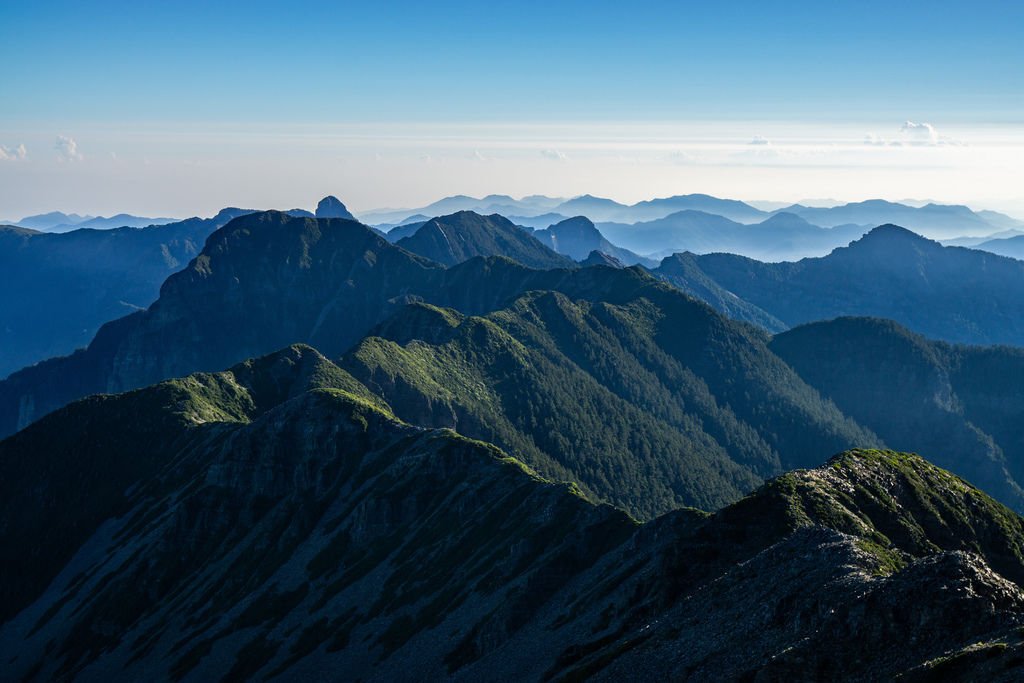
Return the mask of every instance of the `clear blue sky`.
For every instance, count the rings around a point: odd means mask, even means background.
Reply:
[[[156,119],[294,121],[354,119],[564,119],[714,117],[763,117],[932,116],[937,109],[961,119],[1020,118],[1024,105],[1024,2],[513,2],[290,2],[4,2],[0,56],[5,118],[63,118],[71,108],[83,120]]]
[[[86,160],[101,153],[156,161],[169,156],[138,131],[132,139],[95,133],[105,127],[188,127],[209,136],[215,125],[256,124],[278,128],[356,123],[443,124],[742,121],[856,124],[859,131],[886,133],[907,120],[949,125],[1021,126],[1024,122],[1024,2],[574,2],[375,2],[19,2],[0,0],[0,89],[0,144],[12,159],[24,143],[26,160],[39,162],[43,137],[49,161],[57,134],[74,139]],[[27,208],[20,203],[0,190],[0,217]],[[404,187],[391,204],[408,203],[419,195]],[[378,196],[364,193],[363,202],[379,202]]]

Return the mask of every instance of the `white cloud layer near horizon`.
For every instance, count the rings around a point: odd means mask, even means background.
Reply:
[[[699,192],[725,197],[793,201],[809,196],[827,196],[847,200],[925,196],[945,201],[1024,214],[1024,191],[1017,180],[1024,175],[1024,126],[955,126],[909,121],[881,125],[746,121],[680,122],[449,124],[406,123],[274,126],[210,124],[180,126],[86,127],[58,134],[38,124],[0,129],[0,137],[26,141],[17,148],[1,148],[5,156],[18,149],[45,147],[47,136],[58,153],[54,157],[21,155],[19,164],[0,164],[0,216],[13,217],[57,209],[96,214],[127,212],[148,215],[210,215],[225,205],[258,208],[312,206],[320,196],[334,193],[355,211],[384,207],[419,206],[451,194],[574,195],[590,193],[628,202],[659,196]],[[94,153],[84,156],[79,141]]]

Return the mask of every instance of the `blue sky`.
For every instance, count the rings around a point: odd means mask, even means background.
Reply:
[[[762,198],[783,188],[757,169],[768,165],[763,154],[729,176],[737,158],[706,155],[708,144],[741,145],[763,137],[782,158],[790,146],[862,144],[868,136],[898,142],[904,122],[931,123],[939,139],[970,149],[880,162],[930,171],[891,190],[894,195],[965,193],[964,181],[987,162],[1012,173],[1024,122],[1024,3],[621,2],[415,3],[316,3],[295,1],[231,3],[3,3],[0,54],[0,185],[0,219],[44,207],[106,212],[122,207],[158,213],[193,213],[236,201],[299,202],[325,187],[364,207],[415,203],[435,193],[478,191],[566,193],[616,190],[624,199],[673,191],[660,164],[640,154],[625,184],[618,163],[651,143],[650,129],[675,161],[670,179],[680,192],[713,189],[737,197]],[[891,186],[867,181],[872,161],[836,156],[828,161],[837,172],[824,184],[820,162],[812,173],[787,175],[797,198],[833,189],[851,198]],[[996,188],[980,182],[978,200],[1010,203],[1021,200],[1012,187]],[[242,177],[218,186],[192,170],[205,164]],[[588,160],[586,169],[539,170],[550,160]],[[688,175],[675,167],[704,150],[704,168]],[[486,174],[468,164],[437,165],[464,153],[474,162],[490,161]],[[394,162],[378,173],[358,169],[383,160]],[[585,137],[588,154],[566,152]],[[435,166],[425,179],[420,166],[429,160]],[[128,183],[123,198],[108,186]]]

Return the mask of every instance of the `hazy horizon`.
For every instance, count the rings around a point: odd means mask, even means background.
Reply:
[[[851,200],[921,197],[1024,215],[1024,68],[1024,47],[1019,39],[1024,7],[982,2],[966,7],[866,2],[853,7],[739,2],[712,8],[657,2],[630,5],[568,2],[556,6],[479,7],[467,2],[362,6],[302,1],[291,3],[186,3],[173,9],[122,3],[35,3],[5,9],[6,36],[0,48],[5,105],[0,115],[0,220],[55,210],[106,215],[122,212],[153,216],[207,215],[224,206],[307,208],[316,197],[335,193],[356,212],[385,207],[416,207],[452,194],[600,195],[628,203],[651,197],[696,193],[751,200],[794,201],[810,196]]]

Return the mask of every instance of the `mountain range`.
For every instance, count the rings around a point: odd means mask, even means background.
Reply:
[[[766,309],[729,300],[720,280],[702,280],[704,256],[674,271],[668,262],[649,274],[641,268],[577,267],[534,270],[501,256],[474,257],[448,268],[386,241],[367,227],[349,220],[296,218],[278,211],[241,216],[211,235],[202,251],[186,269],[169,277],[152,307],[103,326],[87,349],[19,371],[0,384],[0,434],[10,434],[74,400],[94,393],[124,391],[197,371],[212,371],[296,342],[310,343],[363,381],[403,418],[415,423],[456,428],[470,436],[497,443],[546,476],[575,480],[588,492],[645,518],[682,505],[714,507],[736,499],[758,482],[794,467],[816,465],[820,452],[890,444],[890,433],[899,436],[899,448],[923,451],[939,427],[974,434],[979,459],[949,464],[951,468],[985,484],[1002,500],[1018,508],[1015,432],[968,428],[957,398],[913,439],[829,397],[830,385],[805,381],[819,371],[773,351],[776,342],[754,327],[731,321],[679,290],[690,291],[721,307],[730,302],[747,320],[778,328],[792,323]],[[984,253],[943,247],[895,228],[882,228],[847,250],[854,255],[889,236],[930,253],[997,259]],[[512,225],[473,214],[455,214],[480,234],[530,236]],[[633,470],[622,454],[647,452],[645,469]],[[925,382],[901,397],[926,401],[932,385]],[[823,368],[833,362],[827,353],[816,361]]]
[[[829,202],[829,206],[779,205],[771,210],[762,210],[742,201],[719,198],[703,194],[688,194],[642,201],[630,205],[591,195],[582,195],[568,200],[541,196],[524,197],[520,201],[506,195],[489,195],[479,199],[462,195],[446,198],[423,207],[403,210],[376,210],[360,213],[359,219],[368,224],[398,224],[417,214],[428,217],[468,210],[484,214],[499,213],[519,224],[536,229],[543,229],[568,217],[583,215],[596,223],[634,224],[656,221],[681,212],[698,212],[728,219],[739,224],[762,223],[776,214],[784,213],[800,216],[812,225],[823,228],[858,225],[868,228],[887,223],[898,224],[933,239],[946,239],[984,236],[1007,230],[1024,229],[1024,222],[998,212],[987,210],[973,210],[966,206],[923,202],[902,203],[875,199],[851,203]],[[659,245],[647,252],[623,242],[619,245],[646,254],[672,249],[672,245]],[[618,242],[615,236],[607,235],[614,242]],[[819,255],[823,252],[801,255]],[[746,254],[757,257],[762,254]]]
[[[819,468],[785,474],[714,514],[683,508],[641,525],[616,508],[595,504],[572,485],[551,483],[499,449],[448,431],[409,426],[310,348],[293,347],[220,373],[192,376],[133,392],[77,402],[1,443],[0,548],[20,547],[0,580],[0,650],[8,673],[17,678],[109,680],[110,676],[195,680],[279,677],[298,681],[332,672],[359,679],[390,680],[408,675],[462,679],[646,680],[688,678],[891,678],[903,674],[920,680],[969,675],[1009,681],[1019,672],[1024,601],[1024,520],[965,482],[913,455],[871,450],[846,451]],[[911,624],[918,638],[901,638]]]
[[[1014,258],[1020,260],[1024,260],[1024,235],[1016,235],[1014,236],[987,240],[980,243],[972,248]]]
[[[154,218],[138,216],[123,213],[108,217],[72,214],[67,214],[57,211],[25,217],[13,224],[14,226],[46,232],[61,233],[81,228],[96,229],[108,229],[122,227],[130,227],[139,228],[176,222],[176,218]]]
[[[845,225],[832,228],[822,228],[811,224],[801,217],[790,213],[778,213],[757,224],[743,224],[715,214],[686,210],[652,221],[633,224],[601,223],[596,227],[613,242],[636,252],[659,258],[682,251],[698,253],[741,253],[749,257],[772,261],[794,260],[808,256],[821,255],[864,234],[869,229],[856,225]]]
[[[0,255],[24,280],[71,293],[78,282],[112,283],[79,300],[96,315],[124,282],[167,276],[153,302],[101,326],[84,349],[21,369],[0,382],[0,654],[6,675],[19,680],[308,680],[312,678],[502,680],[1019,680],[1024,659],[1024,408],[1021,261],[971,249],[946,247],[892,224],[866,230],[823,257],[772,264],[733,254],[676,252],[656,263],[644,260],[582,214],[536,230],[495,214],[456,210],[380,232],[355,220],[341,201],[328,196],[313,211],[242,211],[149,228],[48,234],[17,227],[0,228]],[[782,211],[752,226],[684,208],[687,221],[717,221],[720,234],[834,232]],[[22,289],[22,319],[72,305]],[[93,253],[87,275],[72,272]],[[493,206],[517,201],[490,195]]]

